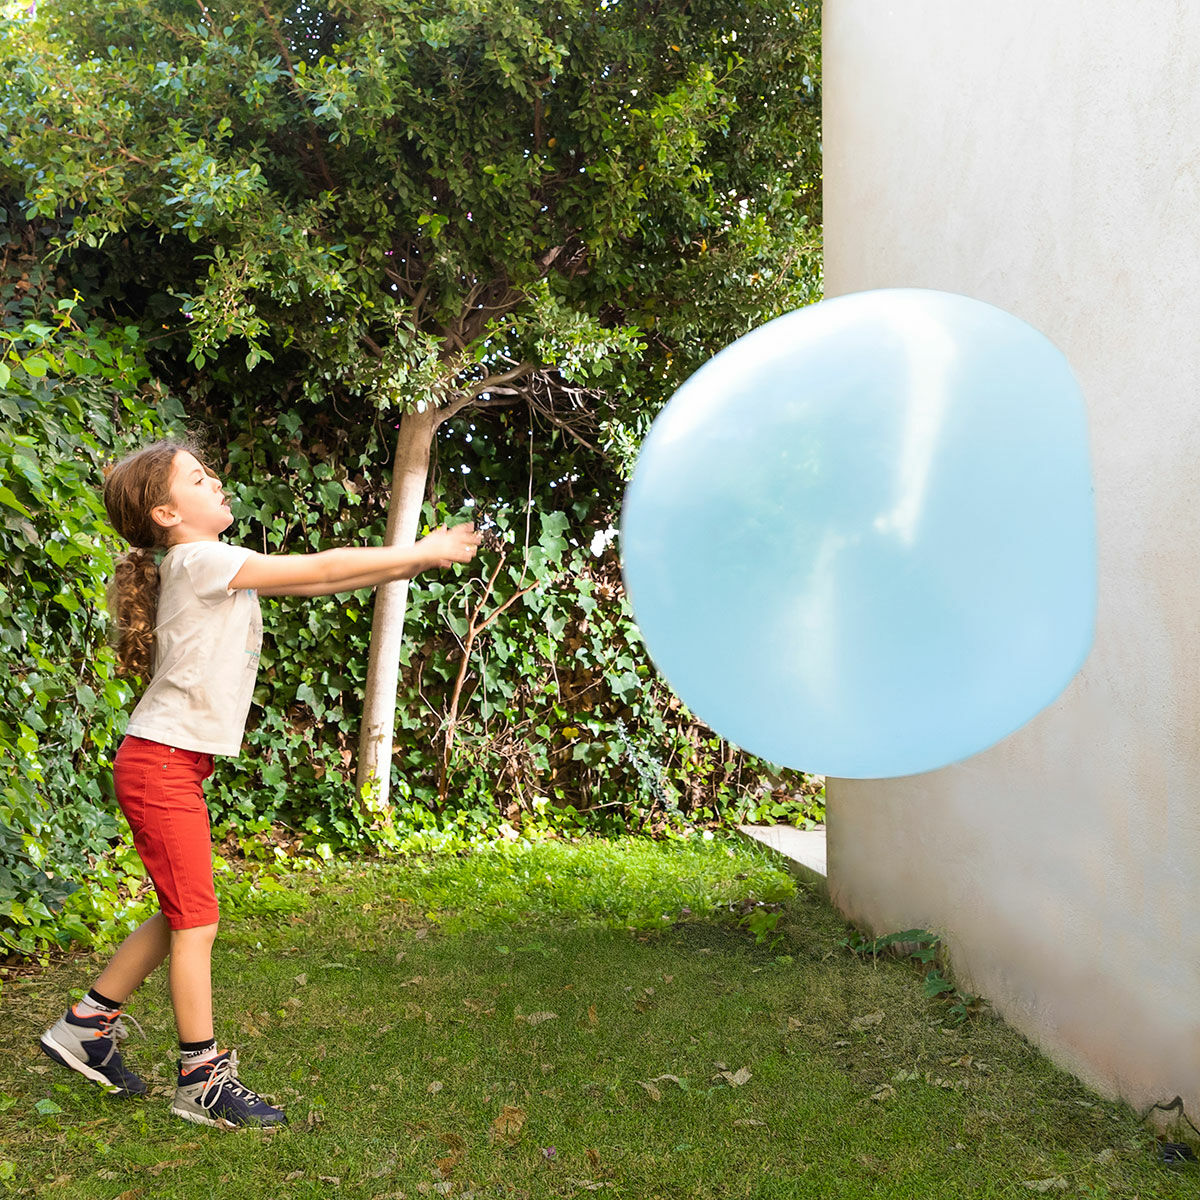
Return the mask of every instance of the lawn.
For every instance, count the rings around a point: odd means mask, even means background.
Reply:
[[[152,979],[131,1005],[148,1037],[127,1042],[126,1056],[153,1084],[145,1101],[113,1101],[39,1055],[35,1040],[69,990],[88,986],[97,964],[84,955],[5,982],[0,1075],[0,1189],[64,1200],[157,1200],[161,1197],[382,1198],[698,1197],[1059,1197],[1196,1198],[1200,1171],[1160,1166],[1153,1139],[1132,1114],[1060,1072],[1003,1023],[983,1014],[949,1024],[949,1005],[924,998],[919,970],[906,960],[858,958],[840,944],[848,930],[824,902],[801,891],[758,849],[719,840],[672,843],[583,841],[495,847],[463,858],[339,864],[243,894],[249,914],[225,922],[214,965],[219,1041],[239,1048],[245,1079],[289,1110],[288,1130],[227,1133],[184,1124],[168,1114],[175,1051],[164,977]],[[782,904],[776,944],[759,941],[738,922],[753,900]]]

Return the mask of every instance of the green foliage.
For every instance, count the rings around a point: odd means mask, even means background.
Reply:
[[[300,9],[217,0],[194,9],[164,0],[45,0],[34,16],[0,24],[0,173],[27,217],[63,223],[54,244],[52,294],[80,291],[117,332],[23,331],[21,389],[91,397],[65,436],[91,435],[103,451],[180,414],[160,397],[148,416],[103,398],[109,388],[128,400],[146,378],[139,353],[208,439],[234,501],[233,539],[273,553],[383,540],[393,439],[401,412],[432,404],[457,414],[440,426],[424,524],[488,512],[497,536],[476,567],[419,581],[410,594],[393,766],[394,813],[353,795],[352,770],[368,660],[369,595],[267,601],[260,677],[242,758],[219,763],[212,803],[216,830],[230,850],[272,863],[303,848],[328,859],[344,846],[434,847],[554,829],[642,830],[660,835],[725,819],[819,819],[821,791],[730,748],[683,709],[657,678],[631,620],[612,541],[624,475],[651,417],[690,370],[742,331],[815,297],[819,289],[819,34],[814,6],[772,0],[602,3],[573,0],[363,0]],[[41,736],[74,746],[46,772],[40,803],[73,812],[75,778],[102,780],[128,690],[113,679],[98,602],[107,551],[71,559],[88,583],[39,597],[61,622],[56,670],[91,689],[54,709]],[[91,833],[75,854],[119,908],[125,859],[97,856]],[[49,334],[123,347],[120,364],[96,351],[35,352]],[[55,509],[36,504],[27,519],[38,539],[59,545]],[[80,442],[71,487],[77,497],[97,450]],[[26,412],[29,445],[57,436]],[[22,835],[48,846],[49,816]],[[81,509],[75,531],[101,528]]]
[[[923,992],[926,997],[948,1003],[947,1018],[952,1024],[961,1024],[983,1008],[985,1002],[979,996],[961,991],[949,975],[940,936],[923,929],[913,929],[870,938],[854,932],[839,943],[857,956],[875,958],[888,951],[901,954],[921,964],[926,968],[923,984]]]
[[[814,829],[823,824],[826,816],[825,785],[823,777],[798,776],[790,779],[787,787],[770,782],[747,795],[739,796],[732,809],[726,811],[727,819],[736,824],[789,824],[804,829]]]
[[[374,843],[413,850],[549,829],[665,832],[729,819],[804,820],[820,813],[820,786],[782,774],[726,745],[679,704],[653,671],[625,600],[613,546],[593,541],[612,527],[612,500],[591,480],[570,478],[587,469],[586,457],[559,453],[561,477],[537,488],[496,450],[481,421],[462,422],[438,439],[443,500],[425,509],[426,525],[472,514],[468,484],[484,494],[534,492],[525,506],[487,506],[492,539],[474,567],[420,579],[411,588],[398,701],[392,792],[397,811],[387,816],[352,804],[352,763],[367,662],[370,595],[264,601],[266,638],[243,757],[219,762],[212,807],[221,833],[242,840],[276,822],[286,823],[311,847]],[[317,408],[253,423],[249,409],[237,409],[225,472],[241,541],[270,550],[320,549],[354,539],[377,542],[384,534],[386,493],[370,459],[381,450],[370,429],[343,427]],[[494,614],[496,618],[473,641],[448,765],[442,751],[468,628]]]
[[[775,932],[783,914],[778,907],[756,906],[743,917],[740,923],[754,936],[757,944],[766,945],[773,949],[782,944],[782,937]]]
[[[35,17],[0,27],[0,125],[8,142],[0,157],[35,216],[73,215],[63,254],[96,248],[139,288],[193,365],[284,374],[313,397],[336,393],[382,412],[480,395],[501,375],[561,412],[608,397],[605,438],[620,449],[678,380],[731,337],[816,295],[819,186],[819,31],[812,6],[771,0],[696,0],[684,7],[640,0],[614,5],[578,0],[360,0],[301,9],[217,0],[194,13],[158,0],[46,2]]]
[[[105,586],[112,569],[110,534],[100,497],[100,464],[131,439],[150,436],[179,419],[179,405],[160,395],[149,378],[138,346],[138,328],[80,328],[74,300],[49,301],[34,260],[5,280],[7,292],[22,299],[0,331],[0,553],[5,568],[0,587],[0,630],[4,669],[0,677],[0,759],[5,765],[0,801],[0,937],[8,947],[27,951],[51,928],[60,941],[88,938],[86,918],[110,919],[123,907],[119,892],[142,871],[133,854],[107,855],[109,842],[120,835],[108,767],[132,689],[115,675],[115,656],[106,645]],[[89,875],[93,886],[79,899],[70,899],[80,876]]]

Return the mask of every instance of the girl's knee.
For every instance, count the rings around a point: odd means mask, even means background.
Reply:
[[[192,948],[211,947],[216,937],[219,926],[219,921],[215,921],[209,924],[183,929],[172,929],[171,934],[172,952],[185,948]]]

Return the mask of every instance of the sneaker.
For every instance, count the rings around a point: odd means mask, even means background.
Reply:
[[[185,1071],[181,1064],[172,1110],[173,1114],[186,1120],[211,1126],[238,1127],[251,1125],[268,1126],[287,1124],[283,1110],[272,1106],[237,1079],[237,1051],[226,1051]]]
[[[124,1098],[147,1094],[147,1084],[124,1065],[117,1043],[129,1037],[124,1021],[128,1019],[142,1032],[136,1020],[117,1011],[86,1016],[77,1015],[72,1007],[40,1038],[40,1048],[52,1059],[104,1087],[110,1094]]]

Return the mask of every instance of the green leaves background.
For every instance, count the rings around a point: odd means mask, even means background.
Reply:
[[[220,764],[212,810],[228,849],[263,858],[369,844],[418,849],[535,828],[664,829],[757,811],[798,818],[820,788],[747,759],[696,722],[655,677],[623,597],[614,534],[624,481],[649,420],[692,369],[745,330],[819,295],[819,29],[811,7],[779,0],[593,3],[576,0],[362,0],[300,7],[172,0],[48,2],[0,27],[0,184],[5,190],[5,420],[0,439],[7,695],[0,750],[14,761],[0,817],[0,918],[13,945],[84,936],[88,923],[126,924],[139,914],[138,865],[121,847],[106,771],[133,690],[115,677],[101,601],[114,549],[98,503],[102,461],[167,428],[199,433],[234,499],[234,537],[264,551],[296,552],[383,538],[396,422],[413,407],[471,402],[439,428],[424,523],[486,515],[495,537],[472,572],[444,572],[412,589],[389,810],[357,800],[350,781],[367,658],[370,596],[268,602],[260,682],[243,757]],[[533,583],[474,643],[448,764],[441,754],[469,614],[487,615]]]

